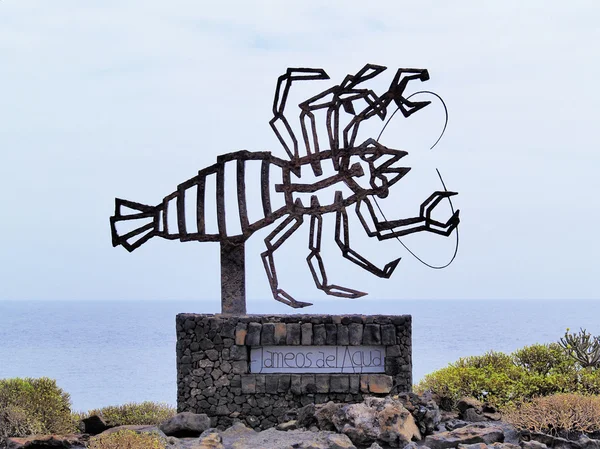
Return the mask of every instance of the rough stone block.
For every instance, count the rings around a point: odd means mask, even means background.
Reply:
[[[393,380],[391,376],[382,374],[369,374],[369,392],[373,393],[382,394],[386,394],[390,392],[393,386]]]
[[[317,324],[313,325],[313,345],[319,346],[320,345],[325,345],[326,343],[326,332],[325,325],[323,324]]]
[[[262,324],[260,323],[251,322],[248,325],[246,340],[245,344],[249,346],[258,346],[261,344],[260,335],[261,337]]]
[[[256,393],[265,393],[266,391],[266,375],[262,374],[257,374],[255,378],[256,386],[256,390],[255,388]]]
[[[247,329],[247,324],[245,323],[240,323],[242,322],[238,323],[235,329],[235,344],[238,345],[245,345],[246,343]]]
[[[213,361],[213,362],[218,360],[219,358],[219,353],[218,351],[214,349],[209,349],[211,350],[207,350],[205,353],[209,360]]]
[[[234,338],[235,331],[236,325],[237,324],[234,319],[226,319],[223,323],[220,334],[221,337],[226,338]]]
[[[312,325],[311,323],[305,323],[301,325],[301,344],[307,346],[312,345],[312,340],[313,336]]]
[[[287,327],[285,323],[275,323],[274,328],[274,339],[275,345],[282,345],[286,344],[286,341]]]
[[[365,345],[381,345],[381,334],[380,325],[376,324],[366,324],[364,327],[363,338],[362,343]]]
[[[337,344],[346,346],[349,345],[349,335],[348,328],[346,325],[342,324],[338,324],[337,327]]]
[[[398,357],[402,356],[402,347],[399,345],[393,345],[391,346],[387,346],[386,349],[386,356],[391,357]]]
[[[349,333],[349,344],[355,346],[361,345],[363,338],[363,325],[358,323],[352,323],[348,325]]]
[[[199,347],[204,351],[210,349],[214,348],[214,344],[213,341],[207,338],[200,338],[198,342]]]
[[[256,380],[255,375],[249,374],[245,375],[241,375],[242,394],[255,394],[256,392]]]
[[[274,394],[277,392],[278,386],[278,374],[270,374],[266,375],[266,392],[270,394]]]
[[[232,362],[232,373],[237,374],[244,374],[248,373],[248,362],[246,361],[236,361]]]
[[[295,395],[301,395],[302,393],[302,386],[301,377],[303,377],[299,374],[292,374],[291,377],[291,381],[290,392]]]
[[[243,360],[247,361],[249,359],[247,346],[243,346],[235,345],[230,348],[230,356],[231,360]]]
[[[349,392],[352,394],[358,394],[360,390],[360,375],[356,374],[349,376]]]
[[[396,327],[392,324],[381,325],[381,343],[384,345],[396,345]]]
[[[385,374],[392,376],[396,376],[402,372],[401,366],[402,366],[401,358],[395,357],[386,357],[385,360]]]
[[[316,392],[319,393],[328,393],[330,388],[330,375],[328,374],[316,374],[315,376]]]
[[[335,324],[327,324],[325,325],[326,335],[326,344],[329,345],[336,345],[337,343],[337,325]]]
[[[275,323],[263,323],[261,333],[261,338],[260,345],[264,346],[275,345]]]
[[[289,391],[291,383],[291,375],[289,374],[280,374],[278,377],[278,383],[277,392],[282,393],[286,393]]]
[[[349,393],[349,375],[331,375],[330,380],[330,392],[335,393]]]
[[[301,327],[299,323],[287,323],[287,328],[286,345],[301,345]]]
[[[369,391],[369,378],[367,374],[361,374],[360,377],[360,392],[363,393],[368,393]]]
[[[301,377],[301,386],[302,394],[312,394],[316,393],[316,389],[315,376],[314,374],[303,374]]]

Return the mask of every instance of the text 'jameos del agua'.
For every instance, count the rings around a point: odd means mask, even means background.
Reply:
[[[312,346],[308,347],[288,346],[266,346],[251,348],[250,372],[255,373],[379,373],[384,372],[385,347],[381,346]]]

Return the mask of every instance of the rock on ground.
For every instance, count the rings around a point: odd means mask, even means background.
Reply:
[[[432,449],[440,449],[455,448],[459,445],[470,445],[478,443],[485,443],[486,445],[498,442],[504,442],[505,437],[503,429],[500,426],[488,425],[484,423],[475,423],[450,431],[442,432],[425,437],[424,444]]]
[[[214,429],[210,429],[201,435],[199,439],[191,441],[182,439],[181,449],[356,449],[348,437],[337,433],[325,431],[314,432],[303,430],[296,430],[282,431],[271,428],[261,432],[257,432],[240,423],[238,423],[224,431],[218,431]]]
[[[8,438],[5,444],[7,449],[31,449],[54,448],[84,449],[89,438],[89,435],[72,434],[74,435],[56,435],[34,436],[23,438]]]
[[[353,443],[363,445],[375,442],[381,442],[394,447],[402,447],[414,439],[419,441],[422,437],[411,413],[404,407],[401,401],[388,396],[384,398],[367,397],[363,403],[343,405],[332,417],[333,424],[338,432],[348,435]]]
[[[205,414],[197,414],[189,412],[183,412],[177,414],[172,418],[160,424],[159,429],[167,435],[180,438],[187,437],[198,437],[205,431],[211,427],[210,418]]]
[[[425,394],[420,396],[414,393],[401,393],[396,396],[403,404],[406,409],[411,412],[420,431],[423,437],[424,436],[431,434],[438,428],[442,420],[442,416],[437,404],[433,399],[431,394]]]
[[[155,433],[162,437],[166,439],[167,437],[157,426],[147,425],[126,425],[122,426],[119,426],[108,429],[99,435],[108,435],[124,430],[128,430],[133,431],[137,433]]]
[[[86,418],[82,419],[79,426],[82,432],[91,435],[95,435],[99,434],[113,426],[108,425],[102,417],[98,415],[93,415]]]

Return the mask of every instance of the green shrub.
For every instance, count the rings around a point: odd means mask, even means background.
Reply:
[[[80,419],[96,414],[103,417],[107,424],[116,426],[125,425],[157,425],[168,419],[172,418],[176,413],[175,408],[167,404],[151,402],[144,402],[142,403],[130,403],[118,406],[110,406],[99,409],[91,410],[82,416],[80,416]]]
[[[122,430],[111,434],[98,436],[91,439],[89,447],[91,449],[166,449],[167,445],[163,438],[159,435],[155,433],[139,433],[129,430]]]
[[[544,376],[552,372],[561,373],[567,373],[575,370],[575,366],[572,361],[559,344],[555,343],[549,344],[537,344],[525,347],[516,351],[512,355],[512,359],[515,365],[519,366],[531,373],[535,373]]]
[[[0,435],[21,436],[30,435],[34,433],[53,433],[60,434],[70,433],[74,431],[70,407],[70,396],[56,385],[56,381],[48,378],[40,378],[36,379],[28,378],[14,378],[12,379],[0,379],[0,408],[3,412],[0,422]]]
[[[505,410],[504,419],[512,424],[520,430],[527,430],[552,434],[569,438],[573,434],[577,436],[582,433],[591,434],[597,432],[600,427],[600,396],[587,396],[579,394],[558,394],[545,397],[535,398],[530,402]]]
[[[11,437],[31,435],[42,433],[42,427],[40,422],[27,414],[27,412],[19,407],[13,405],[9,405],[0,409],[0,443],[4,439]]]
[[[451,365],[426,376],[424,380],[415,387],[415,391],[419,393],[430,391],[437,395],[442,408],[448,410],[454,409],[458,400],[462,397],[467,396],[496,405],[504,405],[518,400],[529,393],[527,384],[523,382],[524,374],[520,368],[513,366],[497,370],[491,367],[485,367],[481,368]]]
[[[452,365],[458,367],[485,369],[503,370],[508,368],[514,364],[511,357],[501,352],[490,351],[480,356],[473,356],[461,358]]]

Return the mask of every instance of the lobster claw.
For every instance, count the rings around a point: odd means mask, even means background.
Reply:
[[[382,271],[383,275],[380,277],[385,278],[390,278],[397,266],[401,260],[401,258],[392,261],[385,265],[384,269]]]

